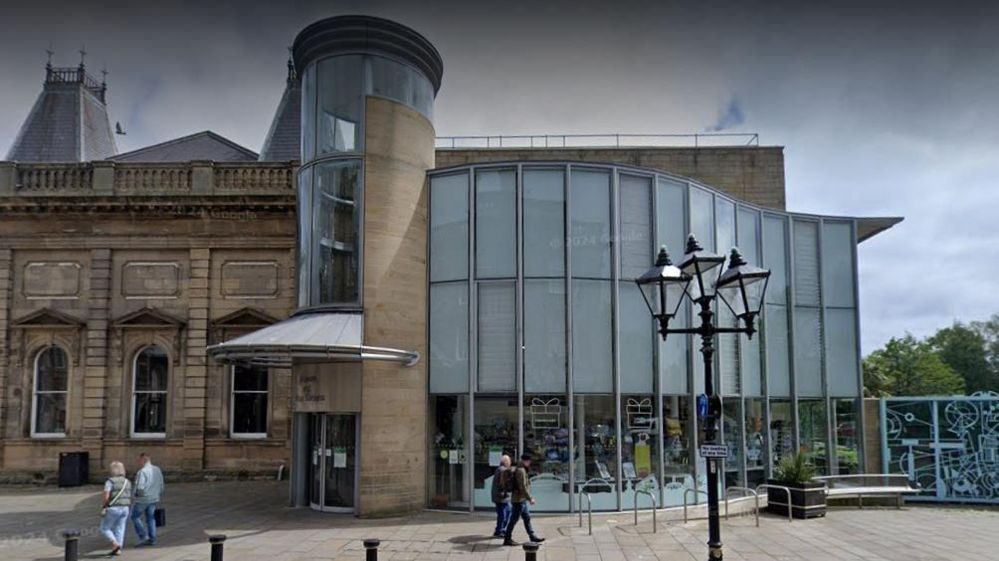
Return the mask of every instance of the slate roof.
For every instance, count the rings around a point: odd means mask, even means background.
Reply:
[[[282,96],[261,150],[259,161],[287,161],[300,159],[301,101],[301,85],[294,72],[294,68],[289,64],[289,71],[286,88]]]
[[[26,162],[75,162],[106,159],[117,154],[117,149],[113,133],[109,123],[104,97],[105,87],[80,69],[47,69],[47,76],[42,90],[14,140],[6,156],[6,160]]]
[[[258,157],[257,153],[211,131],[203,131],[189,135],[120,154],[109,159],[121,162],[165,163],[174,162],[186,162],[196,160],[224,162],[234,162],[257,161]]]

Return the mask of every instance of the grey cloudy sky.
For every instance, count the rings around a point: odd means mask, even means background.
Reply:
[[[861,303],[865,354],[905,330],[922,336],[955,320],[980,319],[999,311],[999,228],[996,217],[999,198],[999,4],[988,2],[813,2],[515,1],[486,3],[473,1],[105,2],[20,2],[4,8],[0,26],[0,148],[4,153],[40,89],[47,45],[52,41],[56,65],[74,66],[85,43],[89,69],[109,68],[111,118],[129,129],[118,149],[127,150],[208,128],[258,151],[283,88],[285,49],[302,26],[329,14],[364,13],[396,19],[422,32],[440,49],[445,62],[444,84],[436,102],[438,134],[681,133],[718,130],[759,132],[762,144],[785,146],[789,210],[842,215],[902,215],[907,221],[861,246]]]

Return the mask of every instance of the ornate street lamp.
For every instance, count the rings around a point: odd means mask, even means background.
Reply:
[[[704,369],[704,383],[707,411],[702,413],[702,427],[706,438],[699,452],[707,461],[707,480],[709,527],[709,561],[714,561],[723,559],[718,501],[719,460],[728,456],[727,448],[717,444],[717,421],[722,413],[720,399],[714,394],[713,373],[714,335],[721,333],[745,334],[750,338],[756,332],[755,321],[761,311],[770,271],[747,264],[737,249],[732,248],[728,269],[721,268],[725,261],[723,256],[704,250],[691,234],[687,241],[686,253],[679,267],[672,265],[664,247],[660,250],[655,266],[636,280],[664,340],[671,334],[700,335]],[[669,322],[676,314],[685,294],[699,308],[700,326],[686,328],[669,328]],[[719,327],[713,323],[714,312],[711,305],[716,297],[720,298],[739,320],[743,326]]]

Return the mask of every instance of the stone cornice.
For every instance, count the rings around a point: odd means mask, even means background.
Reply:
[[[89,215],[108,213],[119,214],[123,212],[183,217],[202,217],[227,218],[226,213],[237,213],[250,210],[255,213],[275,213],[293,215],[296,207],[295,195],[290,193],[279,195],[264,195],[206,196],[184,195],[132,196],[0,196],[0,214],[21,214],[68,213]]]

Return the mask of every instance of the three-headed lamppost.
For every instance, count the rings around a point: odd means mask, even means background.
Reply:
[[[655,265],[636,280],[664,341],[669,334],[700,335],[704,369],[704,397],[698,397],[698,416],[702,418],[704,438],[700,453],[707,460],[707,481],[709,528],[709,561],[715,561],[723,558],[719,519],[718,492],[719,460],[728,456],[727,448],[717,443],[717,422],[721,414],[721,400],[715,395],[712,371],[715,335],[721,333],[746,334],[750,339],[756,330],[755,320],[761,311],[770,271],[747,264],[736,248],[732,249],[727,270],[722,268],[726,257],[704,250],[693,236],[689,235],[686,250],[679,266],[673,265],[664,246],[660,249]],[[700,307],[700,326],[686,328],[670,328],[669,324],[678,312],[685,297]],[[713,322],[712,302],[720,298],[741,324],[733,327],[718,327]]]

